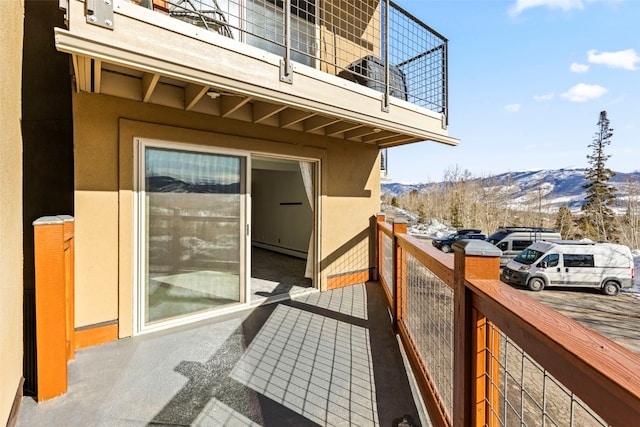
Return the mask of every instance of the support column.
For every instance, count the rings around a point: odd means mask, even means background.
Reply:
[[[404,218],[394,218],[393,229],[393,287],[394,291],[393,300],[393,322],[394,330],[398,331],[398,321],[404,312],[401,308],[406,305],[404,300],[406,292],[406,255],[398,243],[397,236],[398,233],[403,234],[407,234],[407,225],[408,221]]]
[[[477,240],[464,240],[456,242],[453,246],[455,252],[454,259],[454,389],[453,416],[453,426],[460,427],[494,425],[495,418],[489,409],[498,410],[495,406],[495,391],[499,380],[494,365],[499,356],[499,348],[493,324],[483,315],[473,308],[473,295],[466,285],[468,279],[476,279],[499,280],[499,263],[501,251],[488,242]]]
[[[35,300],[36,334],[36,352],[37,398],[39,402],[53,398],[63,394],[67,391],[67,361],[74,358],[73,277],[73,218],[68,216],[50,216],[40,218],[33,223],[34,229]]]

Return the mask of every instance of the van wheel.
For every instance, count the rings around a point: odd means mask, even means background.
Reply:
[[[441,250],[446,253],[447,253],[451,252],[451,248],[450,246],[445,244],[445,245],[442,246]]]
[[[545,282],[541,278],[537,278],[533,277],[535,278],[530,279],[528,283],[528,289],[532,291],[536,291],[537,292],[543,290],[545,286]]]
[[[606,295],[610,296],[614,296],[618,294],[619,290],[619,286],[616,282],[612,281],[607,281],[604,285],[602,289],[603,293]]]

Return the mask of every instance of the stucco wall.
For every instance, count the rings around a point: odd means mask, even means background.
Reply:
[[[134,173],[133,138],[139,137],[243,150],[253,153],[271,153],[319,160],[321,165],[321,210],[320,258],[323,283],[327,275],[362,270],[372,266],[372,261],[362,248],[369,248],[369,221],[379,208],[379,155],[377,147],[261,125],[257,125],[102,95],[79,93],[74,96],[76,271],[76,327],[119,319],[120,337],[131,334],[133,270],[132,232],[133,218],[133,177]]]
[[[0,111],[0,172],[0,240],[0,299],[2,306],[0,314],[0,424],[6,424],[22,374],[23,341],[22,316],[22,141],[20,124],[21,114],[21,77],[23,24],[24,6],[22,0],[5,0],[0,18],[0,32],[4,44],[0,50],[0,97],[2,104]]]

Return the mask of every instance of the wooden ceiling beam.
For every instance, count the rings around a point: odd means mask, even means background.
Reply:
[[[251,97],[235,96],[223,95],[220,97],[221,103],[221,117],[227,117],[232,114],[250,101],[251,101]]]
[[[285,105],[274,104],[270,103],[257,101],[253,103],[253,122],[258,123],[267,119],[273,116],[286,109],[288,107]]]
[[[376,145],[381,148],[393,147],[394,146],[421,141],[421,139],[408,135],[400,134],[395,135],[397,136],[390,137],[383,140],[377,141]]]
[[[368,135],[375,135],[375,134],[380,132],[380,129],[376,128],[368,127],[363,127],[351,131],[345,132],[345,139],[356,139],[367,136]]]
[[[394,137],[399,135],[395,132],[387,131],[380,131],[364,136],[363,135],[362,142],[367,143],[375,143],[378,141],[383,140]]]
[[[288,127],[305,120],[311,117],[315,116],[316,113],[304,111],[293,109],[286,109],[279,113],[280,127],[284,128]]]
[[[347,122],[339,122],[334,124],[327,127],[325,132],[327,136],[335,136],[339,134],[347,132],[365,126],[362,124]]]
[[[206,94],[210,87],[205,85],[206,86],[192,84],[188,84],[185,88],[184,107],[186,111],[191,110]]]
[[[341,121],[341,119],[332,117],[318,116],[314,116],[303,121],[303,127],[306,132],[311,132],[331,125]]]
[[[160,77],[160,74],[154,73],[155,74],[149,73],[144,73],[142,79],[142,101],[147,103],[151,97],[156,87]]]

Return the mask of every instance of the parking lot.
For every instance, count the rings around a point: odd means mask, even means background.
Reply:
[[[607,296],[602,294],[596,289],[573,289],[549,287],[540,292],[533,292],[522,288],[518,288],[528,296],[539,301],[605,336],[623,346],[635,352],[640,354],[640,295],[620,292],[617,296]]]
[[[633,294],[626,292],[621,292],[615,296],[605,296],[598,289],[586,288],[576,288],[546,287],[543,291],[533,292],[521,287],[513,286],[528,296],[558,311],[568,317],[577,321],[636,353],[640,354],[640,293]],[[634,290],[638,292],[637,284]]]

